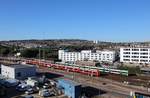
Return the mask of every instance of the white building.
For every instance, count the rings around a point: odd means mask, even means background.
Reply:
[[[98,44],[100,42],[97,40],[93,40],[93,43]]]
[[[145,63],[146,64],[150,63],[150,48],[120,48],[120,62],[133,63]]]
[[[80,52],[71,52],[64,50],[59,50],[58,55],[59,55],[59,59],[63,61],[64,62],[70,62],[81,61],[88,60],[92,61],[95,60],[100,61],[113,62],[115,60],[116,56],[116,52],[114,51],[99,51],[93,52],[90,50],[83,50]]]
[[[35,76],[36,74],[36,70],[35,66],[31,65],[11,65],[7,66],[5,65],[1,65],[1,72],[2,76],[9,78],[16,79],[24,79],[28,77]]]

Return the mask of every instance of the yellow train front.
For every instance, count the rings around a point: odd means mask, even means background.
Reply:
[[[135,94],[133,98],[150,98],[150,94],[148,92],[147,94],[143,93],[135,92]]]

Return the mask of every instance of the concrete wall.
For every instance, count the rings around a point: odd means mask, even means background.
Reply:
[[[6,77],[11,78],[15,78],[15,69],[8,66],[2,65],[1,66],[1,74]]]
[[[62,79],[58,81],[59,86],[64,88],[64,92],[65,94],[66,95],[72,98],[79,98],[79,97],[81,94],[81,85],[79,85],[75,84],[69,80],[66,80]]]
[[[36,74],[36,68],[34,67],[29,67],[21,68],[9,67],[12,65],[8,66],[2,65],[1,67],[1,71],[2,75],[9,78],[18,79],[24,79],[28,77],[35,76]],[[20,74],[20,76],[17,75]]]
[[[15,69],[15,78],[18,79],[24,79],[28,77],[35,76],[36,74],[36,69],[31,67],[27,67],[29,68],[23,68]],[[21,77],[19,77],[18,78],[17,73],[21,73]]]

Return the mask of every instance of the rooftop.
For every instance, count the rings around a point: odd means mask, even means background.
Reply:
[[[77,86],[81,85],[81,84],[68,79],[59,79],[58,81],[68,84],[75,86]]]
[[[17,68],[25,68],[32,67],[36,67],[33,65],[21,64],[12,64],[7,66],[10,66],[8,67]],[[4,66],[5,66],[5,65],[4,64]]]
[[[95,53],[108,52],[116,52],[113,50],[108,49],[105,49],[101,50],[87,50],[75,51],[63,50],[58,50],[60,51],[72,53]]]

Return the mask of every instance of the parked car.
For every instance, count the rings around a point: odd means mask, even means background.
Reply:
[[[11,79],[6,79],[3,85],[6,87],[9,87],[7,88],[17,86],[19,82],[17,81],[19,80]]]
[[[21,91],[25,91],[31,88],[32,88],[32,87],[26,84],[19,84],[16,88],[16,90]]]
[[[50,92],[48,91],[50,90],[45,89],[43,91],[42,89],[39,93],[40,96],[43,97],[48,97],[52,96]]]
[[[34,92],[35,91],[31,88],[28,89],[24,92],[27,94],[33,94]]]
[[[27,94],[29,94],[38,93],[39,89],[37,87],[33,87],[28,89],[24,92]]]
[[[45,89],[51,88],[50,87],[50,85],[46,83],[43,85],[44,90]]]

